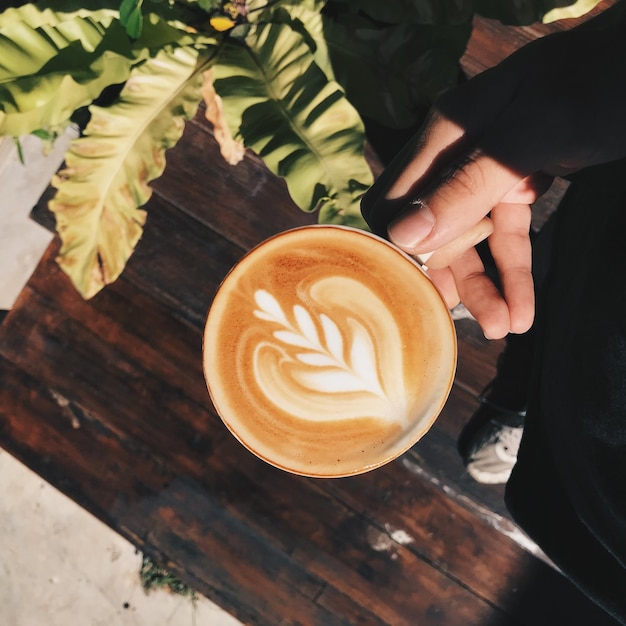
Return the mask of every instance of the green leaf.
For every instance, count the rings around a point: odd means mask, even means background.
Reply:
[[[12,77],[28,75],[37,71],[60,52],[75,42],[81,42],[86,52],[92,53],[101,43],[107,31],[114,23],[114,17],[109,11],[97,12],[84,16],[73,16],[66,19],[47,10],[40,14],[31,5],[27,5],[28,11],[13,10],[13,18],[0,25],[0,44],[2,48],[0,71],[0,81],[4,82]]]
[[[15,137],[14,140],[16,148],[19,161],[22,165],[25,165],[25,162],[23,150],[19,138]]]
[[[117,102],[108,108],[91,106],[92,117],[84,136],[74,141],[66,156],[66,168],[52,180],[58,192],[49,205],[57,220],[57,228],[63,243],[58,261],[83,297],[89,298],[120,275],[142,233],[146,212],[138,208],[152,195],[148,183],[161,174],[165,166],[164,151],[175,144],[182,134],[185,120],[193,115],[200,100],[201,72],[205,67],[198,61],[198,52],[191,48],[176,48],[169,52],[164,51],[134,69]]]
[[[64,20],[64,15],[46,10],[40,13],[29,4],[11,13],[11,19],[5,19],[5,27],[0,30],[0,134],[18,136],[41,128],[58,125],[68,120],[77,109],[89,105],[107,86],[124,83],[133,67],[166,46],[173,44],[186,46],[195,44],[207,49],[215,45],[215,39],[188,32],[183,25],[168,22],[153,14],[146,16],[140,38],[132,42],[118,19],[113,19],[111,11],[93,12],[91,16],[73,15]]]
[[[62,135],[66,130],[70,124],[59,124],[61,125],[34,130],[31,134],[39,138],[42,143],[42,151],[44,155],[49,154],[54,147],[54,144],[58,137]]]
[[[141,35],[143,22],[142,8],[143,0],[122,0],[120,7],[119,17],[122,24],[124,26],[129,37],[136,39]]]
[[[590,11],[598,5],[601,0],[577,0],[575,3],[567,7],[555,8],[547,12],[542,19],[543,23],[550,23],[564,19],[577,18],[587,14]]]
[[[133,50],[138,57],[144,49],[149,50],[152,55],[166,47],[171,45],[183,47],[192,46],[206,50],[213,48],[217,45],[217,37],[196,31],[177,19],[166,19],[155,14],[144,15],[142,32],[139,38],[131,43]]]
[[[249,14],[247,19],[252,23],[264,23],[285,24],[301,35],[313,53],[315,62],[324,72],[329,80],[333,80],[334,76],[324,32],[324,21],[322,10],[326,4],[326,0],[280,0],[271,4],[264,0],[253,0],[248,3]]]
[[[304,211],[311,211],[326,203],[333,204],[335,218],[366,227],[360,215],[359,201],[364,188],[372,184],[372,175],[363,155],[364,145],[364,130],[360,118],[336,82],[328,80],[323,71],[315,64],[313,54],[304,39],[290,28],[275,24],[265,24],[253,29],[243,45],[230,41],[224,45],[215,69],[215,89],[224,101],[224,107],[233,135],[241,137],[245,145],[255,151],[274,173],[285,178],[291,197]],[[329,208],[322,216],[331,213]]]
[[[87,105],[108,85],[123,82],[127,77],[134,59],[125,34],[118,22],[105,13],[89,17],[75,17],[49,25],[33,27],[26,21],[15,21],[0,30],[0,133],[16,136],[29,133],[36,129],[65,122],[77,108]]]
[[[210,11],[219,8],[220,4],[221,4],[221,0],[196,0],[199,7],[205,11],[209,12]]]
[[[373,119],[390,128],[408,128],[419,122],[427,109],[442,92],[457,84],[459,76],[459,61],[464,52],[472,30],[471,21],[458,25],[440,26],[427,26],[408,23],[382,26],[363,16],[344,16],[336,19],[326,18],[324,30],[337,80],[344,88],[348,98],[362,116]]]
[[[0,14],[0,30],[17,23],[22,22],[28,24],[32,29],[47,25],[55,26],[64,21],[77,17],[90,17],[99,22],[106,17],[113,18],[118,17],[119,0],[112,0],[108,2],[102,2],[94,3],[94,7],[85,9],[86,2],[82,2],[81,6],[71,7],[71,3],[64,0],[60,0],[56,2],[42,1],[23,5],[19,7],[9,7]],[[112,6],[104,7],[107,3]]]

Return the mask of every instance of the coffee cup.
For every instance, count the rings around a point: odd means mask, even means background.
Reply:
[[[247,449],[268,463],[292,473],[314,477],[340,477],[360,474],[385,464],[408,450],[428,431],[443,407],[451,389],[456,366],[456,334],[449,311],[439,292],[416,261],[379,236],[357,229],[331,225],[316,225],[289,230],[268,239],[247,253],[226,276],[216,293],[206,321],[203,343],[203,366],[210,397],[224,424]]]

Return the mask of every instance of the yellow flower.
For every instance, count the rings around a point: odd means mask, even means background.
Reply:
[[[229,17],[221,15],[217,15],[210,18],[209,22],[212,28],[219,32],[223,32],[232,29],[237,23]]]

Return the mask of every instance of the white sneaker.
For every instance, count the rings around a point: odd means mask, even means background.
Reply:
[[[516,461],[523,430],[523,426],[510,426],[495,422],[491,422],[484,427],[481,439],[475,442],[472,450],[465,461],[467,471],[477,482],[485,484],[502,484],[508,481]]]

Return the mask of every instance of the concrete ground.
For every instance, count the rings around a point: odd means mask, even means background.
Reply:
[[[203,597],[192,598],[158,589],[145,593],[139,577],[142,557],[133,546],[0,448],[0,626],[237,626],[240,622]],[[70,137],[63,138],[49,157],[42,159],[39,141],[30,137],[22,143],[25,165],[20,164],[13,140],[0,141],[0,309],[9,310],[51,239],[51,234],[28,218],[30,210],[43,192],[60,162]]]

